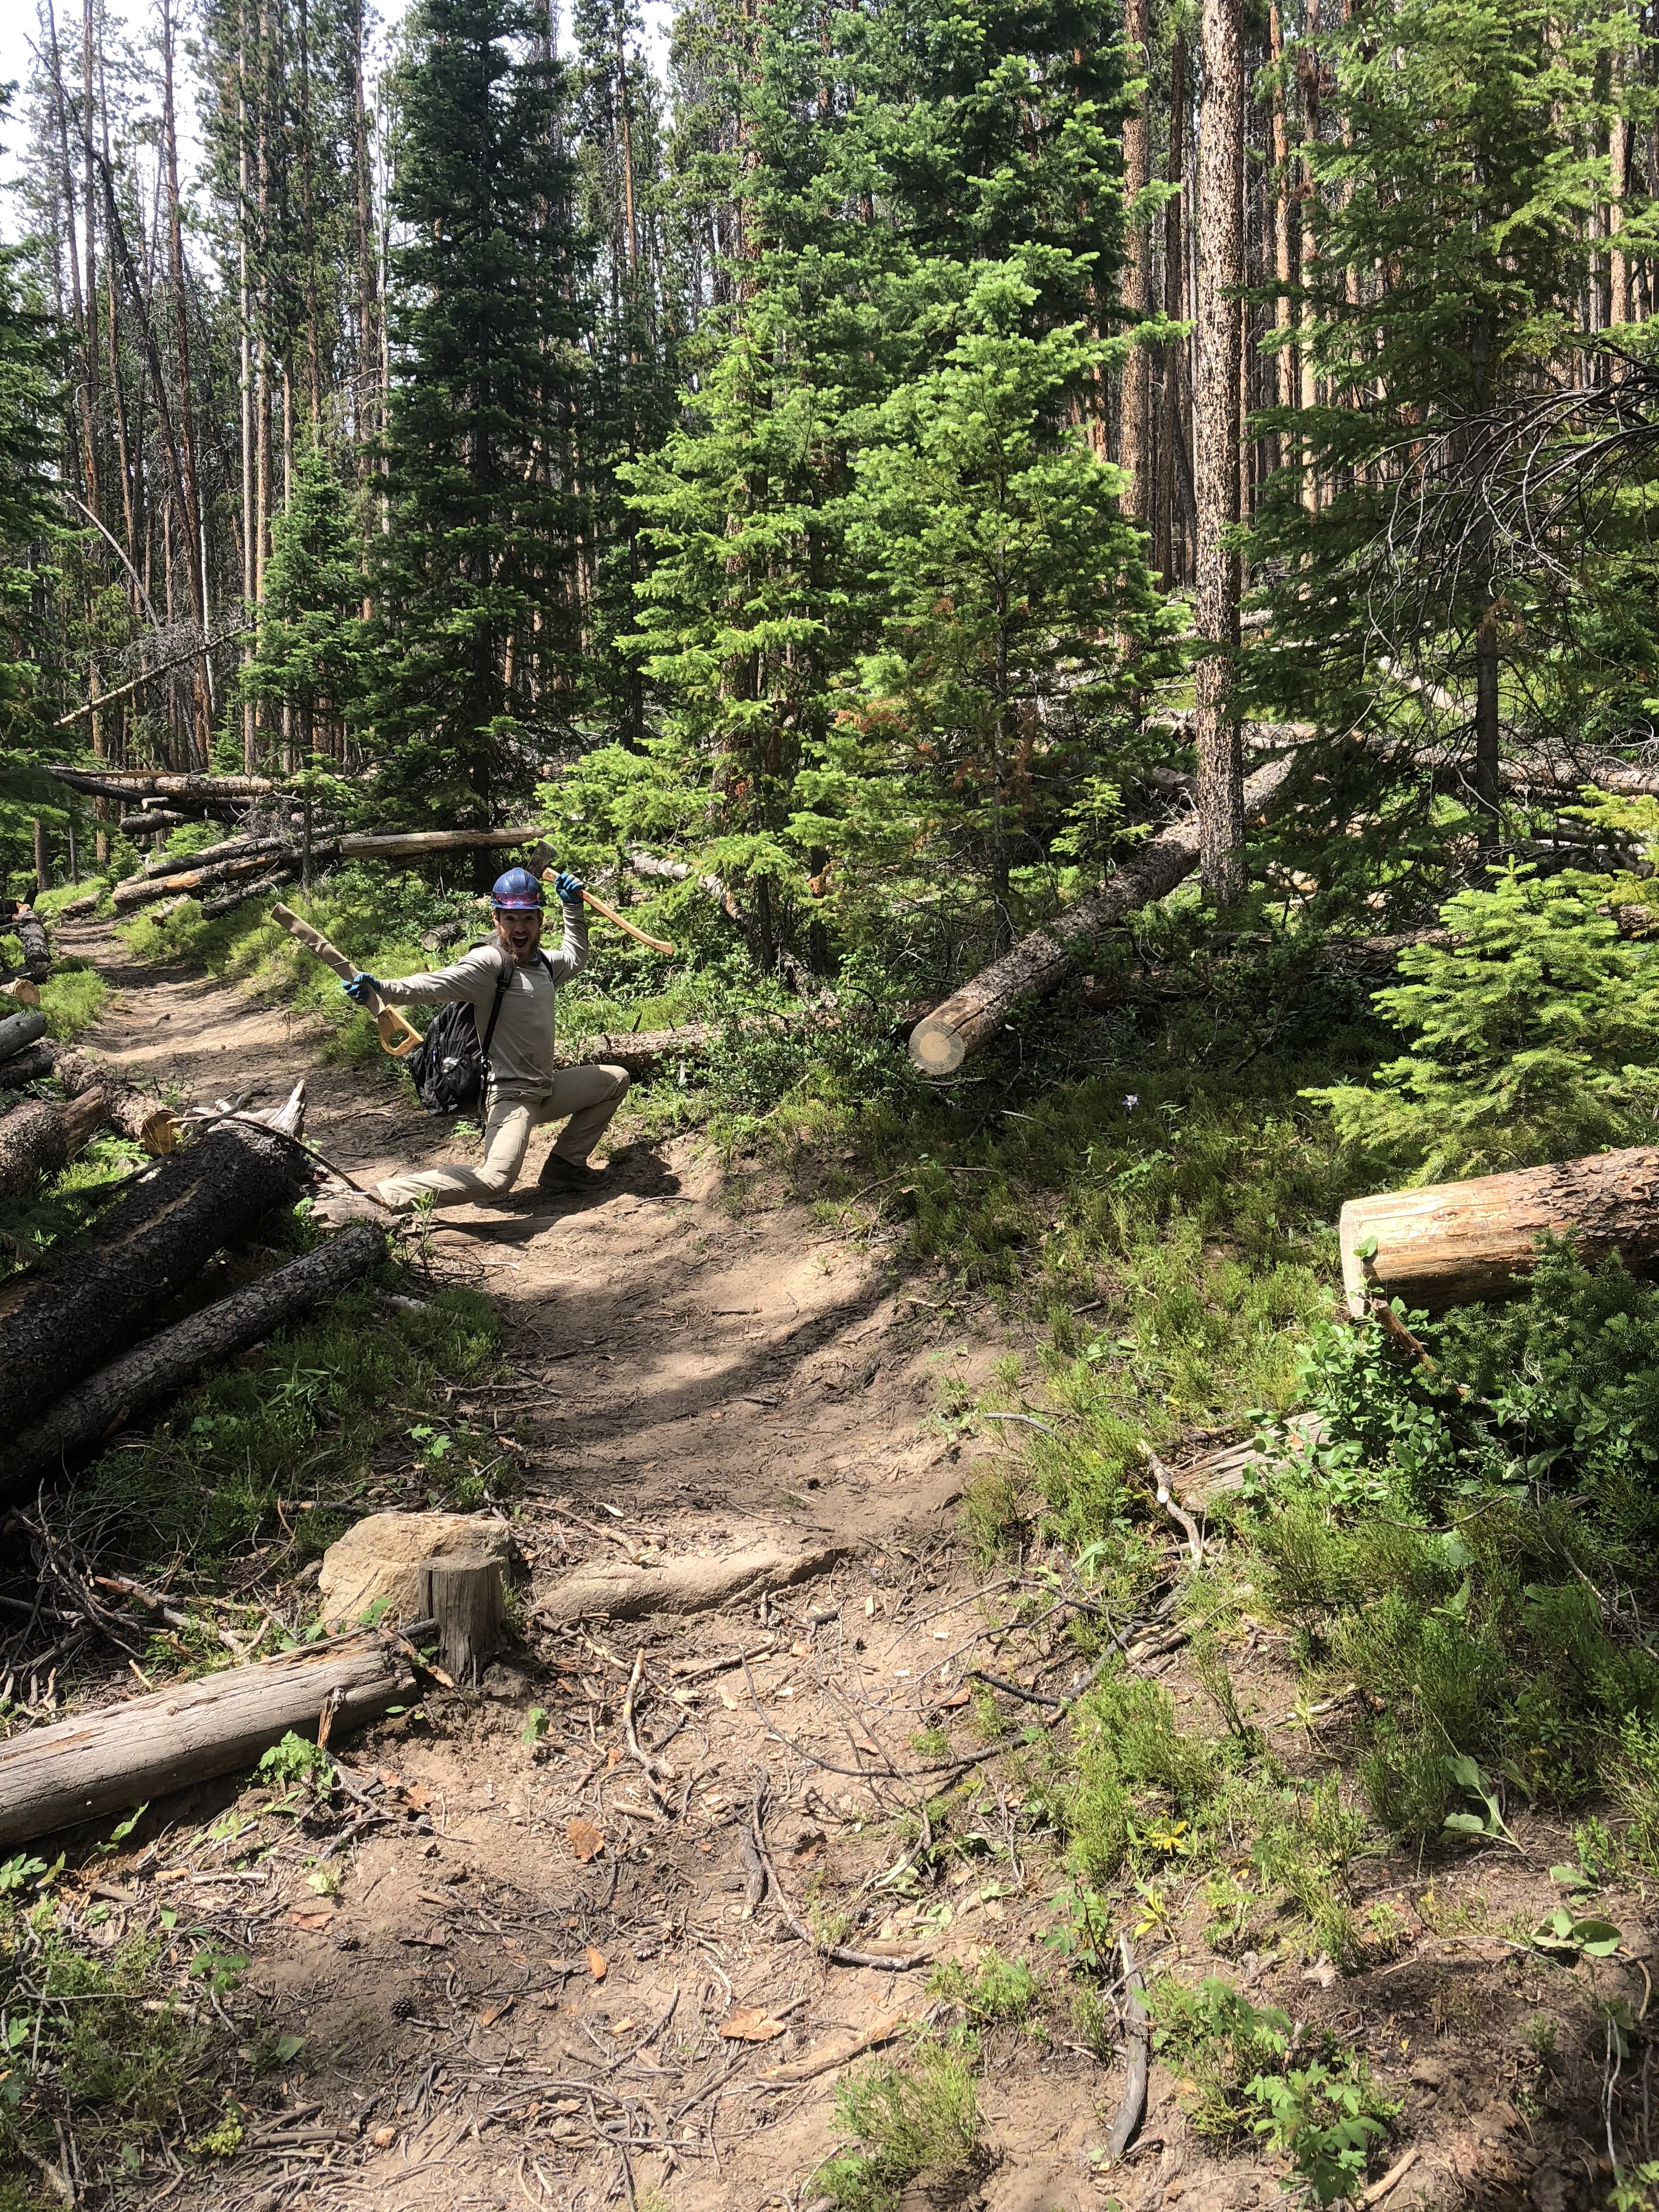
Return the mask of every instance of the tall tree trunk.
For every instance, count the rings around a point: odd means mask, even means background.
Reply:
[[[174,31],[171,0],[161,0],[163,82],[163,148],[167,205],[168,260],[173,295],[178,380],[178,455],[181,530],[192,613],[203,637],[203,655],[192,665],[196,757],[204,768],[210,757],[213,702],[207,644],[209,616],[203,523],[196,459],[193,394],[188,326],[188,296],[183,254],[174,91]]]
[[[1499,655],[1498,636],[1498,609],[1495,597],[1480,622],[1476,638],[1476,694],[1474,726],[1474,793],[1480,813],[1480,838],[1483,848],[1494,845],[1498,841],[1500,780]]]
[[[1243,886],[1243,750],[1239,723],[1222,708],[1238,640],[1239,572],[1237,554],[1228,540],[1238,520],[1242,316],[1239,301],[1225,295],[1243,282],[1243,154],[1244,123],[1241,0],[1203,0],[1203,81],[1199,151],[1197,348],[1194,404],[1194,470],[1198,526],[1194,614],[1198,637],[1208,647],[1196,670],[1197,799],[1201,836],[1201,872],[1205,890],[1220,904],[1237,897]]]
[[[256,497],[253,426],[254,397],[249,229],[251,172],[247,106],[247,0],[240,0],[238,15],[237,82],[238,183],[237,231],[240,395],[240,528],[241,583],[245,608],[251,611],[256,597]],[[251,774],[256,761],[255,706],[252,699],[245,697],[241,707],[244,767]],[[254,647],[251,635],[243,641],[240,654],[244,672],[252,664]]]
[[[1304,143],[1317,143],[1322,125],[1321,75],[1322,65],[1317,46],[1321,23],[1321,0],[1307,0],[1304,48],[1297,72],[1303,105]],[[1299,270],[1300,283],[1304,290],[1315,273],[1316,253],[1313,215],[1317,187],[1310,161],[1304,157],[1299,194],[1302,210]],[[1305,414],[1317,406],[1317,382],[1313,349],[1304,343],[1299,349],[1300,382],[1299,407]],[[1321,489],[1311,446],[1304,442],[1303,502],[1312,511],[1321,504]],[[1314,313],[1312,303],[1304,299],[1301,306],[1301,319],[1306,323]]]
[[[1631,192],[1632,128],[1623,105],[1626,97],[1623,67],[1616,67],[1613,95],[1620,106],[1609,125],[1610,200],[1607,210],[1607,227],[1612,246],[1609,257],[1610,283],[1609,318],[1613,325],[1627,325],[1634,321],[1632,261],[1618,242],[1623,228],[1625,206]]]
[[[1131,215],[1126,234],[1125,303],[1137,319],[1149,316],[1153,303],[1151,241],[1146,221],[1133,211],[1151,178],[1150,92],[1144,85],[1122,126],[1125,200]],[[1124,362],[1121,389],[1120,459],[1133,479],[1127,500],[1127,512],[1148,525],[1153,519],[1151,361],[1144,345],[1135,344]],[[1127,66],[1131,76],[1145,76],[1148,68],[1150,0],[1125,0],[1125,34],[1129,51]]]
[[[1176,542],[1185,534],[1175,526],[1177,510],[1184,514],[1190,467],[1186,413],[1185,340],[1176,340],[1160,348],[1163,368],[1158,460],[1159,477],[1158,565],[1167,586],[1176,579]],[[1169,146],[1164,179],[1175,187],[1184,188],[1187,157],[1188,51],[1185,33],[1177,28],[1171,40]],[[1164,313],[1172,321],[1185,319],[1184,189],[1176,189],[1166,204],[1164,220]]]
[[[1295,349],[1288,341],[1292,320],[1289,291],[1292,273],[1292,229],[1281,7],[1279,0],[1271,0],[1269,16],[1270,58],[1273,75],[1272,131],[1273,195],[1273,264],[1276,286],[1275,326],[1280,336],[1276,359],[1278,404],[1288,410],[1297,404],[1298,383]],[[1279,441],[1279,458],[1282,465],[1285,445]]]

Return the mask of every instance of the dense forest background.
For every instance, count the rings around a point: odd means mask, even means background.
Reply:
[[[1612,3],[1564,17],[1528,0],[1307,0],[1301,9],[1067,0],[830,8],[800,0],[695,0],[677,15],[665,86],[625,0],[581,0],[568,24],[520,0],[421,0],[373,73],[362,0],[163,0],[138,34],[89,1],[40,15],[37,68],[4,118],[26,157],[26,242],[4,254],[0,408],[6,470],[3,863],[15,890],[134,865],[114,801],[75,802],[33,772],[45,757],[280,775],[360,826],[553,821],[576,866],[671,845],[727,887],[751,966],[800,990],[852,963],[914,994],[957,980],[1109,869],[1195,791],[1207,891],[1226,902],[1246,886],[1243,775],[1254,747],[1295,741],[1305,757],[1249,878],[1288,922],[1367,911],[1400,927],[1507,854],[1550,868],[1612,837],[1536,807],[1651,735],[1656,628],[1644,495],[1650,464],[1656,45],[1649,13]],[[203,134],[194,175],[179,143],[185,85]]]

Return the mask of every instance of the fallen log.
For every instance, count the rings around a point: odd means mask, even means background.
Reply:
[[[171,1395],[208,1368],[225,1363],[365,1273],[386,1255],[385,1236],[374,1224],[358,1221],[321,1246],[137,1346],[80,1382],[46,1416],[0,1449],[0,1501],[14,1497],[106,1437],[161,1397]]]
[[[1287,945],[1295,974],[1321,973],[1379,979],[1395,972],[1401,952],[1418,946],[1449,945],[1453,933],[1444,928],[1434,927],[1373,937],[1324,939],[1304,950]],[[1138,1002],[1173,1000],[1212,994],[1218,988],[1212,975],[1193,968],[1162,965],[1101,976],[1086,975],[1079,981],[1079,994],[1091,1008],[1103,1010]],[[1265,937],[1251,942],[1265,952],[1275,941]]]
[[[1340,1231],[1344,1287],[1351,1314],[1364,1318],[1374,1297],[1402,1299],[1408,1307],[1431,1309],[1515,1295],[1536,1265],[1542,1236],[1571,1234],[1580,1259],[1591,1267],[1614,1250],[1637,1272],[1651,1272],[1659,1260],[1659,1148],[1638,1147],[1460,1182],[1403,1189],[1348,1201],[1340,1211]]]
[[[448,851],[502,848],[534,842],[544,834],[537,826],[346,836],[338,840],[341,858],[390,860]]]
[[[265,1660],[209,1675],[68,1721],[15,1735],[0,1747],[0,1844],[16,1844],[245,1767],[291,1731],[313,1736],[325,1708],[331,1711],[331,1734],[337,1736],[367,1723],[410,1695],[415,1682],[398,1644],[376,1630],[360,1630],[334,1638],[301,1644]]]
[[[252,775],[217,775],[144,769],[101,768],[94,771],[50,763],[46,772],[70,787],[127,801],[149,796],[207,801],[246,800],[269,795],[280,787],[272,781]]]
[[[33,1188],[38,1181],[60,1173],[103,1119],[106,1102],[102,1092],[94,1090],[80,1099],[64,1105],[46,1100],[21,1104],[0,1118],[0,1198],[20,1196]]]
[[[37,982],[43,981],[50,971],[51,959],[45,925],[33,908],[24,908],[15,916],[11,926],[21,943],[23,957],[23,973],[29,980]]]
[[[1046,994],[1056,988],[1070,969],[1073,945],[1098,934],[1176,889],[1198,865],[1200,832],[1195,815],[1172,824],[1146,842],[1098,892],[1069,907],[1042,928],[1032,932],[915,1026],[908,1047],[913,1063],[928,1076],[947,1076],[1001,1029],[1013,1005],[1021,998]],[[1243,787],[1247,819],[1259,815],[1270,805],[1297,766],[1294,755],[1255,770]]]
[[[115,894],[141,880],[182,875],[218,863],[290,848],[294,842],[291,837],[272,834],[244,836],[212,844],[189,854],[154,854],[145,863],[140,878],[129,878],[115,886]]]
[[[254,1126],[226,1121],[158,1163],[111,1206],[88,1236],[55,1246],[36,1268],[0,1287],[0,1437],[16,1434],[72,1388],[100,1359],[131,1342],[158,1308],[194,1279],[213,1253],[274,1209],[291,1205],[308,1184],[312,1166],[291,1142]]]
[[[158,807],[132,814],[121,815],[118,819],[116,826],[119,833],[131,837],[146,836],[165,832],[196,821],[198,817],[197,813]]]
[[[100,883],[91,890],[57,908],[57,917],[59,921],[82,918],[95,913],[101,902],[104,887]]]
[[[654,1613],[686,1614],[732,1605],[825,1574],[848,1557],[852,1546],[840,1542],[793,1554],[769,1545],[721,1558],[695,1555],[676,1559],[658,1568],[636,1569],[597,1565],[576,1571],[553,1585],[533,1607],[532,1618],[547,1626],[561,1626],[583,1620],[637,1618]]]
[[[298,866],[298,850],[284,841],[273,839],[261,842],[264,849],[249,855],[200,866],[180,866],[169,873],[126,878],[114,886],[112,895],[118,911],[125,911],[183,892],[193,895],[210,887],[241,882],[269,873],[278,860],[285,866]],[[318,857],[331,857],[334,848],[314,848]]]
[[[25,976],[21,975],[0,985],[0,996],[10,1000],[14,1007],[32,1008],[38,1007],[40,995],[39,986]]]
[[[42,1048],[50,1063],[50,1070],[71,1099],[100,1090],[106,1097],[105,1117],[112,1127],[140,1144],[151,1157],[159,1157],[175,1149],[182,1127],[176,1112],[163,1101],[127,1083],[124,1079],[70,1047],[50,1042]],[[0,1060],[0,1081],[7,1080],[5,1062]]]
[[[254,881],[238,884],[217,896],[203,902],[201,909],[204,919],[216,919],[254,899],[292,884],[298,879],[301,871],[297,863],[275,870]]]
[[[12,1091],[20,1090],[34,1082],[49,1079],[54,1073],[51,1046],[37,1044],[0,1061],[0,1090]]]
[[[45,1015],[37,1010],[32,1009],[0,1018],[0,1066],[11,1056],[33,1045],[46,1034],[46,1023]]]

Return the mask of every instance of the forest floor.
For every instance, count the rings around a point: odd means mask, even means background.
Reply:
[[[994,1374],[1034,1374],[1036,1337],[988,1302],[944,1304],[871,1234],[850,1235],[764,1172],[738,1173],[697,1139],[631,1144],[623,1126],[609,1192],[550,1200],[530,1187],[496,1208],[450,1211],[414,1242],[429,1279],[484,1288],[502,1317],[503,1361],[489,1383],[459,1388],[453,1410],[514,1461],[514,1641],[479,1693],[441,1690],[338,1749],[346,1787],[320,1794],[231,1783],[154,1808],[130,1842],[73,1864],[66,1883],[100,1911],[91,1942],[184,1926],[206,1954],[250,1962],[203,1997],[242,2038],[232,2118],[185,2163],[147,2155],[122,2202],[224,2212],[317,2207],[803,2208],[838,2139],[835,2097],[864,2050],[901,2056],[916,2024],[968,2029],[975,2092],[936,2068],[921,2106],[922,2180],[843,2178],[836,2202],[1026,2212],[1286,2202],[1286,2163],[1273,2142],[1206,2141],[1188,2122],[1204,2068],[1166,2051],[1129,2157],[1100,2162],[1127,2077],[1120,1996],[1085,2001],[1075,1978],[1098,1934],[1044,1810],[1056,1699],[1085,1684],[1090,1666],[1030,1597],[1042,1581],[975,1548],[957,1506],[971,1474],[1015,1461],[1014,1425],[971,1410]],[[1642,1895],[1602,1899],[1625,1939],[1617,1960],[1553,1958],[1516,1939],[1560,1900],[1547,1869],[1574,1850],[1560,1825],[1519,1814],[1510,1835],[1431,1864],[1381,1853],[1356,1867],[1355,1906],[1392,1931],[1344,1974],[1280,1925],[1229,1954],[1241,1990],[1291,2014],[1298,2040],[1360,2050],[1394,2110],[1365,2203],[1561,2208],[1607,2201],[1600,2101],[1610,2064],[1607,2000],[1644,2012],[1658,1935]],[[324,1029],[182,969],[144,969],[99,924],[63,929],[64,948],[93,959],[116,993],[89,1048],[201,1105],[253,1086],[273,1104],[307,1072],[309,1136],[360,1182],[442,1155],[442,1130],[399,1094],[324,1057]],[[798,1580],[706,1610],[550,1626],[537,1616],[574,1565],[629,1563],[658,1573],[769,1547],[797,1563]],[[1291,1775],[1317,1778],[1334,1762],[1298,1699],[1287,1635],[1264,1621],[1229,1658],[1240,1710]],[[1190,1985],[1218,1971],[1214,1883],[1183,1880],[1175,1844],[1167,1879],[1130,1899],[1143,1963]],[[1138,1671],[1166,1686],[1182,1726],[1214,1711],[1176,1630],[1132,1646]],[[415,1448],[374,1464],[380,1502],[426,1503],[426,1471]],[[1036,1686],[1036,1702],[969,1678],[975,1667]],[[823,1946],[855,1947],[880,1964],[836,1964]],[[757,1871],[757,1802],[774,1878]]]

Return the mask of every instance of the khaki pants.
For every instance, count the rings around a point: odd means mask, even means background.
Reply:
[[[407,1209],[421,1193],[431,1193],[438,1207],[500,1198],[512,1187],[520,1170],[532,1128],[569,1117],[552,1151],[559,1158],[584,1162],[629,1088],[629,1077],[623,1067],[589,1064],[561,1071],[539,1098],[502,1098],[491,1104],[484,1131],[484,1158],[480,1169],[452,1164],[388,1179],[379,1185],[377,1195],[389,1206]]]

